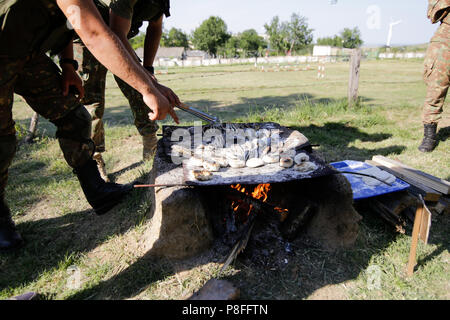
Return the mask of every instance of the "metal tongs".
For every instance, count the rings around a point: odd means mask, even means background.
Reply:
[[[218,117],[210,115],[202,111],[192,107],[186,105],[182,103],[176,107],[180,109],[203,120],[210,123],[210,124],[215,125],[220,124],[221,122]]]

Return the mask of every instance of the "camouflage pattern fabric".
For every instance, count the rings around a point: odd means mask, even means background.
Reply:
[[[90,113],[93,120],[91,137],[96,147],[95,152],[105,152],[105,136],[103,118],[105,107],[105,88],[107,69],[103,67],[82,43],[77,43],[75,46],[75,57],[82,67],[81,74],[84,80],[85,96],[82,102]],[[128,99],[133,116],[135,125],[141,136],[151,135],[158,131],[158,126],[155,122],[150,120],[148,116],[150,109],[144,102],[141,94],[135,90],[119,78],[115,77],[116,81],[125,97]]]
[[[442,117],[442,113],[450,82],[450,50],[449,46],[450,42],[450,15],[446,15],[442,20],[442,22],[439,28],[431,40],[427,52],[424,65],[424,80],[427,86],[427,93],[423,110],[423,123],[426,124],[437,123]]]
[[[445,18],[449,11],[450,5],[450,0],[428,0],[429,5],[428,6],[427,15],[430,20],[434,24],[440,21]]]
[[[0,149],[1,153],[0,170],[0,196],[4,193],[8,175],[8,169],[14,156],[16,148],[14,122],[12,117],[13,97],[14,92],[21,95],[33,110],[56,125],[58,130],[56,134],[65,158],[69,165],[74,168],[81,166],[92,157],[94,146],[90,138],[90,117],[86,110],[78,100],[76,96],[70,93],[66,98],[62,93],[62,82],[60,70],[46,54],[37,54],[22,59],[0,58]]]
[[[86,107],[92,118],[92,127],[91,138],[94,142],[95,146],[95,152],[105,152],[105,139],[103,118],[105,107],[105,94],[107,69],[101,64],[95,58],[84,45],[78,43],[74,45],[75,57],[81,67],[81,77],[83,78],[84,82],[85,95],[81,102]]]

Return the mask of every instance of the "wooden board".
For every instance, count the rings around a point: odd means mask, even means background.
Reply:
[[[422,204],[420,204],[417,209],[415,217],[411,241],[411,245],[409,258],[406,271],[407,276],[412,276],[414,272],[414,268],[416,264],[416,256],[417,248],[419,237],[420,227],[422,220],[423,213],[424,209]]]
[[[402,174],[410,179],[435,190],[446,195],[450,194],[450,182],[433,176],[416,169],[407,166],[397,161],[381,156],[373,156],[372,160],[381,164],[382,165]]]
[[[428,244],[429,232],[430,232],[431,224],[431,213],[427,207],[425,204],[422,216],[422,220],[420,225],[419,238],[421,240],[426,244]]]
[[[427,201],[438,202],[442,194],[439,192],[412,178],[403,172],[398,171],[388,167],[376,161],[371,160],[367,160],[366,163],[370,164],[390,173],[403,180],[410,184],[411,184],[413,193],[415,193],[414,190],[419,193],[423,195],[424,199]],[[421,190],[417,190],[417,188],[420,189]]]

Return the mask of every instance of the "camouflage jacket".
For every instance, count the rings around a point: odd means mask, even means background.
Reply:
[[[56,0],[0,0],[0,56],[17,57],[24,57],[36,52],[43,53],[51,50],[54,53],[59,53],[72,39],[74,34],[73,30],[69,29],[67,24],[67,20],[63,13],[56,4]]]
[[[434,24],[440,21],[442,22],[447,16],[450,11],[450,0],[427,0],[429,1],[428,12],[428,17],[431,21]]]
[[[106,6],[108,15],[110,10],[121,17],[131,20],[131,27],[127,38],[132,38],[138,34],[139,30],[142,26],[144,21],[154,21],[160,18],[163,13],[168,18],[170,15],[170,0],[95,0],[97,7],[104,17],[103,11]],[[109,20],[105,19],[106,23]]]

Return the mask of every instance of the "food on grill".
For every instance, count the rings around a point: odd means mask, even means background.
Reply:
[[[193,172],[192,172],[196,180],[203,181],[208,181],[212,179],[213,175],[210,171],[204,170],[193,170]]]
[[[245,151],[243,147],[239,145],[233,145],[233,146],[227,149],[225,153],[228,160],[241,160],[245,159]]]
[[[261,167],[265,165],[265,163],[262,159],[258,158],[251,158],[253,159],[249,159],[246,163],[246,166],[252,168],[256,168]]]
[[[305,162],[300,163],[302,164],[297,164],[294,169],[300,172],[309,172],[314,171],[318,168],[317,167],[314,163],[307,161]]]
[[[292,158],[288,157],[282,156],[279,163],[281,167],[286,168],[291,168],[293,166],[294,162]]]
[[[230,167],[235,168],[244,168],[246,166],[246,162],[244,160],[234,159],[228,159],[228,160]]]
[[[279,163],[280,157],[278,154],[270,153],[263,157],[263,161],[267,164]]]
[[[226,158],[218,156],[213,156],[211,159],[212,161],[217,163],[223,168],[225,168],[229,166],[228,160]]]
[[[267,129],[261,129],[257,131],[257,134],[259,139],[266,138],[270,137],[271,135],[271,131]]]
[[[261,149],[261,147],[259,153],[260,153],[260,157],[262,158],[266,155],[269,154],[270,150],[271,152],[271,147],[269,146],[267,146]]]
[[[176,144],[171,146],[171,154],[177,156],[185,157],[189,157],[192,156],[192,151],[184,146],[180,144]]]
[[[294,158],[296,155],[296,151],[294,150],[286,150],[281,152],[280,156],[285,157]]]
[[[202,167],[203,165],[203,160],[201,158],[197,157],[192,157],[188,160],[188,164],[189,166]]]
[[[220,164],[216,162],[209,161],[205,160],[207,161],[203,161],[203,167],[204,169],[212,172],[216,172],[220,171],[221,166],[220,165]]]
[[[309,161],[309,157],[308,155],[304,153],[299,153],[301,154],[297,154],[294,159],[295,163],[298,165],[303,164],[301,163],[305,162]]]

